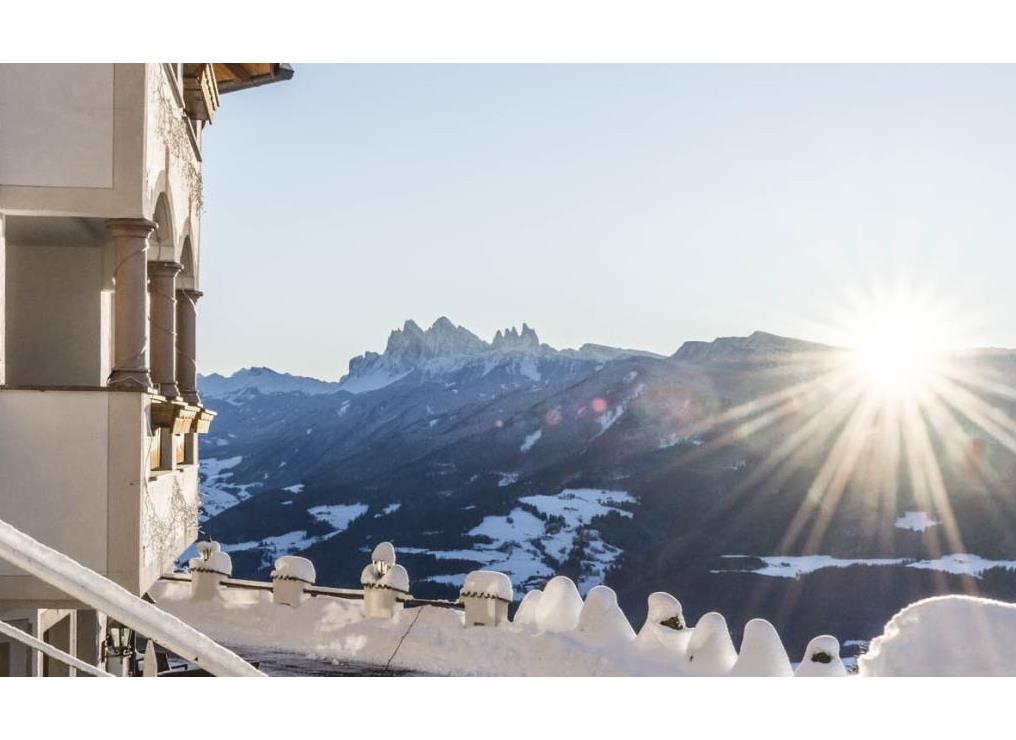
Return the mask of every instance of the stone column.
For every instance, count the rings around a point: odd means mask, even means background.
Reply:
[[[196,357],[196,322],[197,314],[196,303],[203,294],[199,290],[189,289],[177,289],[176,294],[177,337],[176,352],[177,376],[180,394],[185,402],[195,405],[200,405],[201,401],[197,391],[196,378],[197,374]]]
[[[157,226],[153,221],[139,219],[109,219],[105,224],[113,240],[115,251],[114,284],[114,360],[109,382],[110,387],[143,391],[150,390],[151,380],[147,360],[148,339],[147,298],[147,267],[146,254],[149,236]]]
[[[180,395],[177,384],[176,359],[176,310],[176,299],[175,280],[177,275],[183,268],[180,263],[169,261],[149,262],[148,268],[150,273],[149,286],[151,303],[150,314],[152,380],[161,395],[169,399],[175,399]]]

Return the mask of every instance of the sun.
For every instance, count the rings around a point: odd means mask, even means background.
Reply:
[[[884,305],[872,307],[857,324],[854,333],[855,337],[850,357],[858,380],[870,392],[884,397],[897,398],[920,396],[940,378],[943,370],[944,350],[933,319],[918,306],[902,305]]]

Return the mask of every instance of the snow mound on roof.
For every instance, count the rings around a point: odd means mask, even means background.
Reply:
[[[378,585],[406,593],[409,593],[409,578],[408,573],[402,565],[396,564],[391,566],[383,576],[379,580]]]
[[[832,635],[822,635],[812,639],[807,645],[803,659],[795,675],[799,677],[844,677],[848,674],[840,656],[840,642]]]
[[[681,603],[671,594],[664,592],[654,592],[648,596],[647,618],[637,637],[639,645],[652,650],[663,648],[684,655],[692,631],[686,628]]]
[[[555,576],[545,585],[542,596],[536,606],[536,626],[541,630],[551,632],[573,631],[578,625],[579,618],[583,607],[583,601],[573,581],[565,576]]]
[[[593,644],[610,645],[629,642],[635,639],[635,633],[618,605],[616,593],[610,587],[599,585],[590,590],[582,607],[579,617],[577,631],[581,638]]]
[[[216,541],[208,541],[203,541],[196,543],[196,548],[201,558],[206,559],[213,553],[221,551],[221,545]]]
[[[765,619],[755,618],[746,623],[740,652],[729,676],[792,677],[793,671],[787,653],[774,626]]]
[[[537,606],[542,596],[542,592],[538,590],[532,590],[525,594],[513,618],[512,623],[518,625],[534,625],[536,622],[536,614]]]
[[[288,555],[278,558],[275,562],[275,567],[271,574],[272,579],[293,579],[312,584],[316,581],[316,572],[313,563],[309,560],[299,556]]]
[[[228,577],[232,575],[232,564],[230,556],[227,553],[219,551],[212,551],[205,557],[192,558],[188,562],[191,571],[208,571],[222,574]]]
[[[1014,676],[1016,671],[1016,605],[987,599],[955,595],[926,599],[909,605],[895,615],[886,625],[882,634],[871,642],[868,652],[858,659],[859,673],[863,676]]]
[[[513,601],[514,595],[511,581],[508,576],[500,572],[485,570],[471,571],[466,577],[459,596],[474,595],[482,595],[502,599],[509,602]]]
[[[228,576],[232,576],[232,566],[231,557],[226,553],[221,551],[221,544],[215,541],[203,541],[196,544],[199,556],[188,561],[189,568],[193,571],[202,572],[215,572]]]
[[[392,543],[386,541],[378,544],[374,549],[371,556],[372,562],[382,562],[390,566],[396,564],[396,558],[395,549]]]
[[[685,660],[687,670],[698,675],[726,675],[737,661],[737,654],[731,639],[725,618],[717,612],[709,612],[700,618],[690,636]]]

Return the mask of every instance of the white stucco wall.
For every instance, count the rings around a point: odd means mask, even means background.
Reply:
[[[5,316],[6,384],[14,386],[22,385],[79,386],[99,387],[104,384],[109,372],[109,341],[112,318],[109,297],[102,294],[104,271],[102,247],[26,246],[8,243],[6,251]]]
[[[113,127],[114,105],[112,64],[0,64],[0,118],[3,122],[3,134],[0,138],[0,184],[29,186],[113,188]]]
[[[0,518],[100,572],[106,568],[108,392],[53,392],[0,390],[0,505]],[[17,570],[0,560],[0,576],[18,574]]]

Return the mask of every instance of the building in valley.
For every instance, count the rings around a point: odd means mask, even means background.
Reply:
[[[195,333],[200,292],[202,135],[225,94],[290,78],[293,70],[278,63],[130,64],[0,65],[0,519],[141,596],[197,537],[199,495],[197,438],[215,418],[197,394]],[[111,630],[104,615],[0,559],[0,618],[94,665],[102,661],[102,648]],[[0,675],[63,674],[73,670],[0,635]]]

